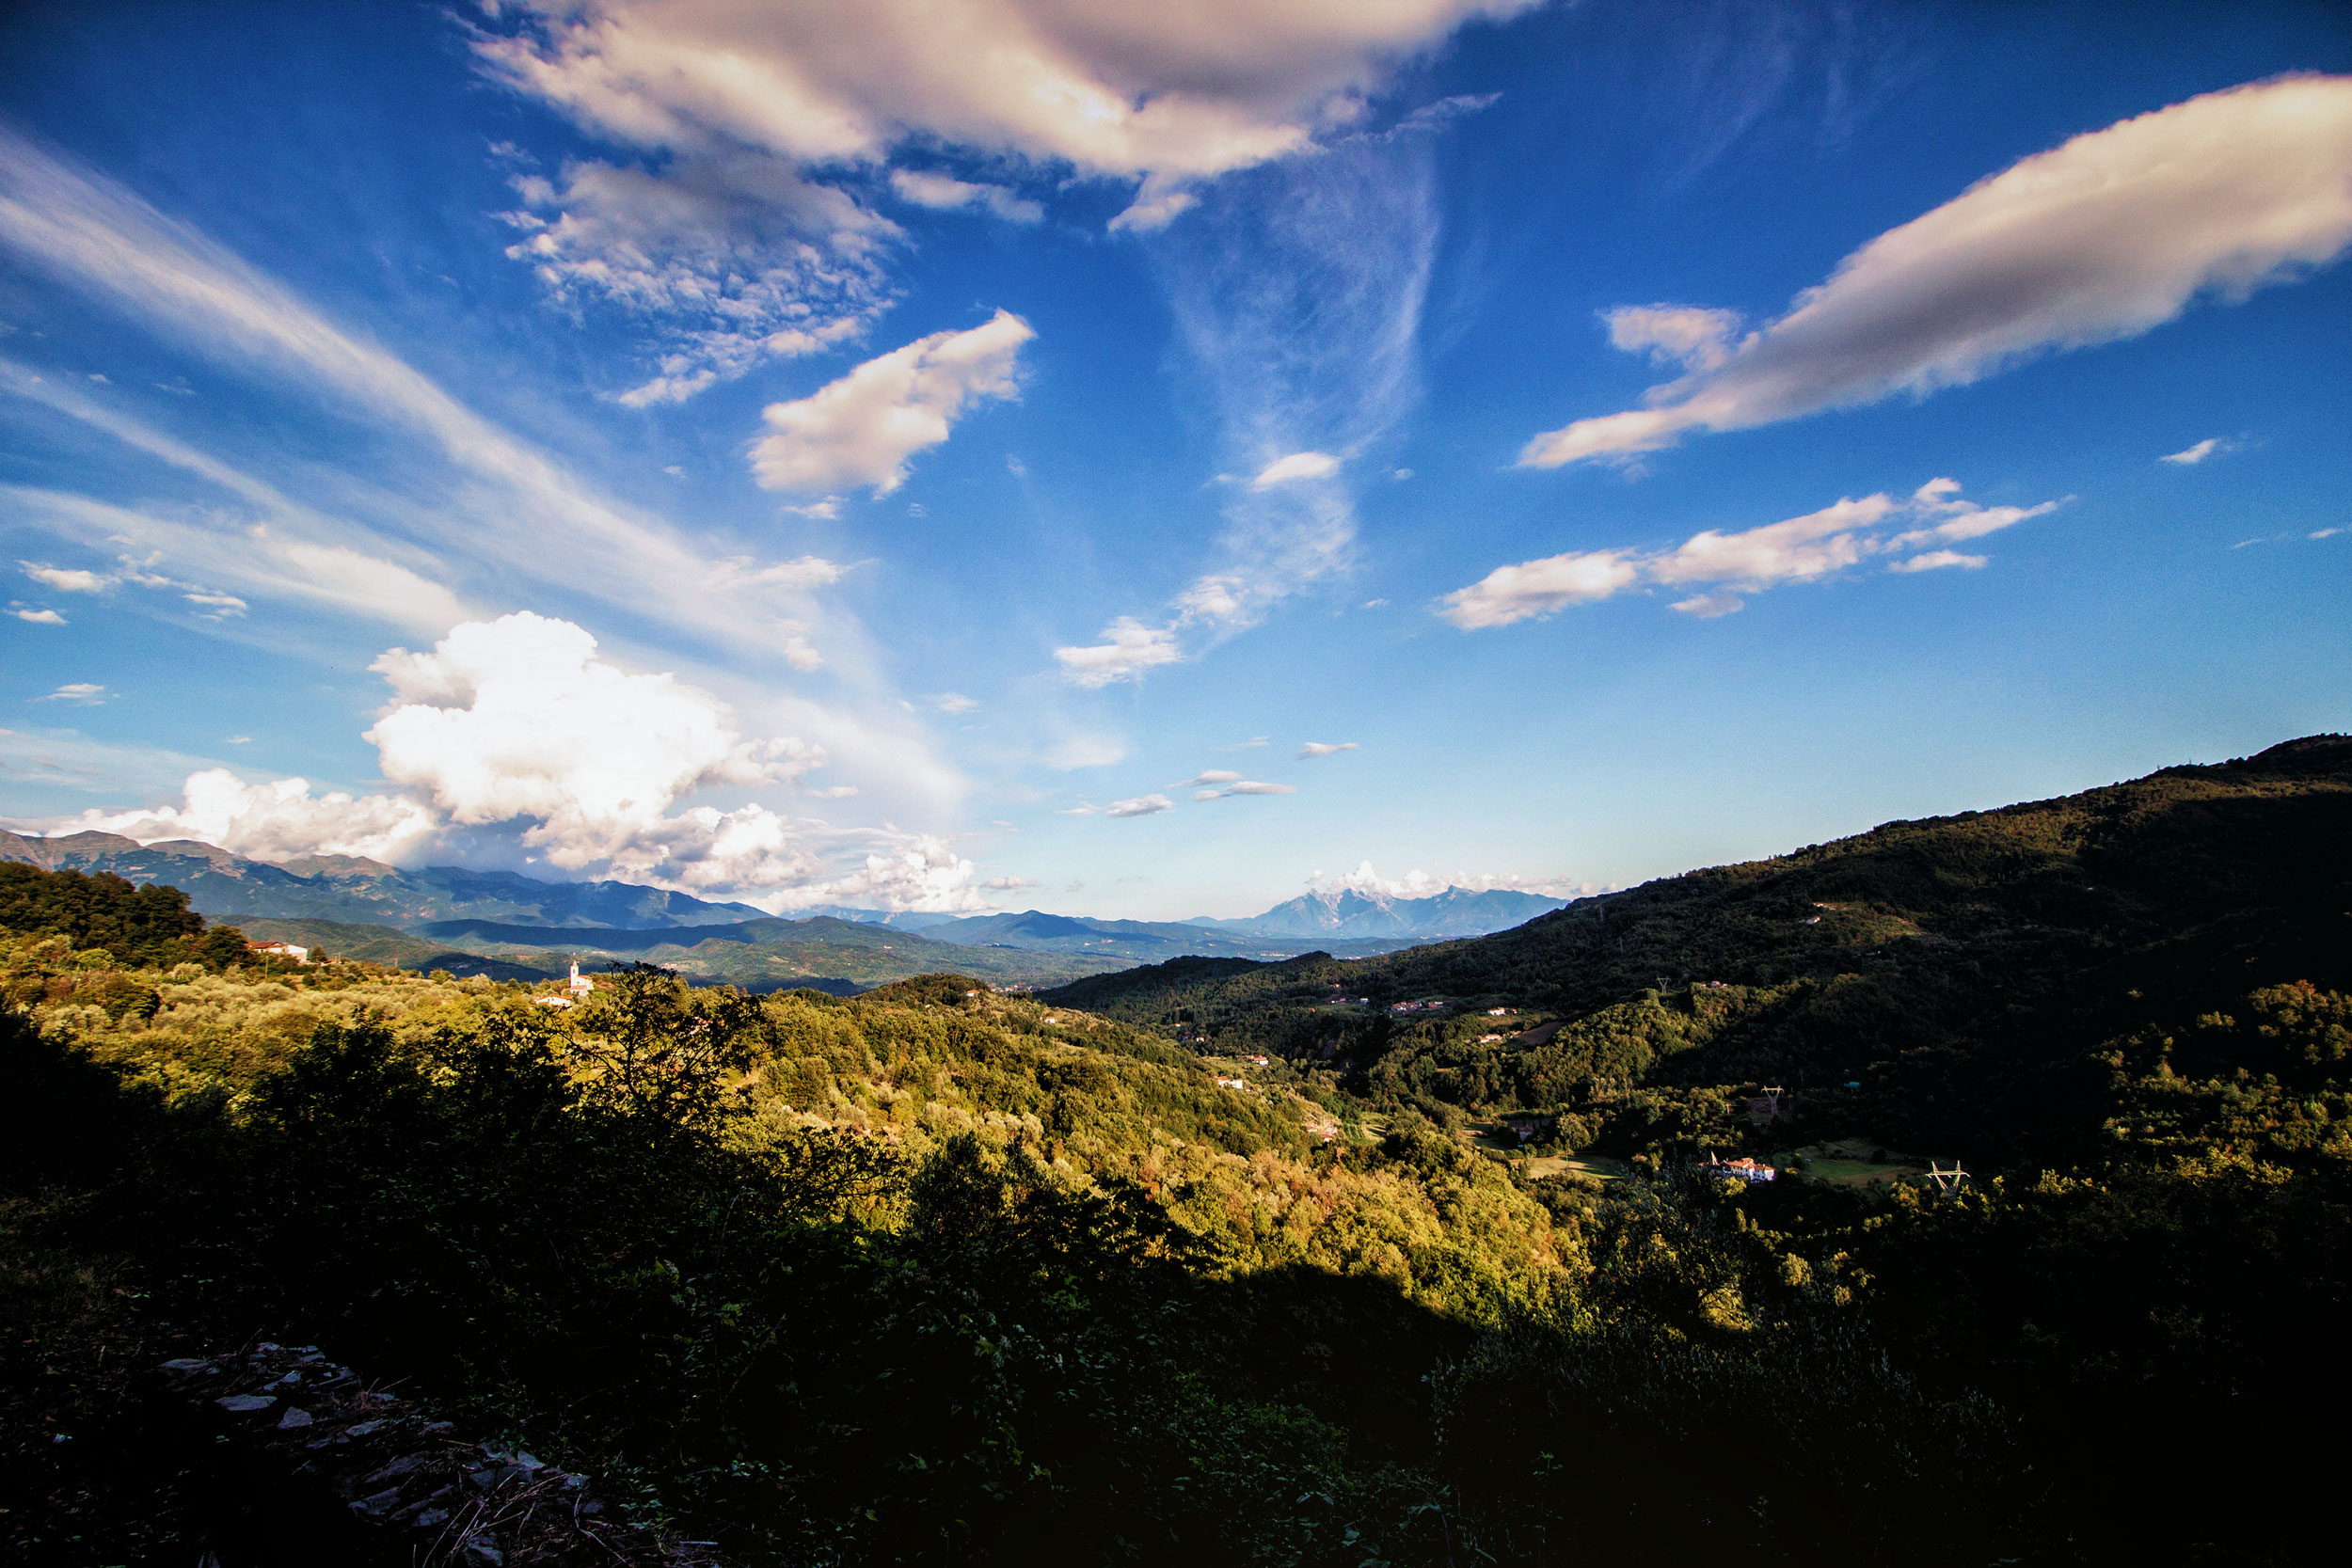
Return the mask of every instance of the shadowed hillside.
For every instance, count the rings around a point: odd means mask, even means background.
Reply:
[[[1314,956],[1274,965],[1184,962],[1078,982],[1050,996],[1232,1050],[1263,1049],[1337,1069],[1354,1087],[1441,1116],[1541,1109],[1604,1124],[1630,1088],[1783,1084],[1822,1137],[1851,1133],[1994,1162],[2081,1155],[2099,1135],[2108,1090],[2104,1041],[2184,1025],[2265,984],[2304,979],[2337,988],[2352,977],[2352,738],[2321,735],[2220,766],[2171,768],[2146,778],[2054,800],[1887,826],[1771,860],[1703,870],[1580,902],[1507,932],[1347,964]],[[1424,1000],[1450,1005],[1398,1014],[1392,1005]]]

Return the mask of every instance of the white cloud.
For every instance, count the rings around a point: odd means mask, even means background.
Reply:
[[[1009,187],[994,183],[964,182],[937,172],[900,169],[891,174],[891,187],[901,198],[913,204],[933,210],[956,210],[977,204],[1001,219],[1017,224],[1033,224],[1042,220],[1043,209],[1040,202],[1020,197]]]
[[[752,455],[755,479],[765,488],[809,493],[868,485],[876,497],[895,491],[904,480],[906,460],[946,440],[953,423],[973,402],[1016,397],[1015,364],[1019,348],[1035,335],[1025,322],[1001,309],[986,324],[964,331],[934,333],[865,363],[805,399],[767,406],[763,417],[771,433],[754,444]]]
[[[1304,149],[1401,59],[1433,47],[1468,18],[1516,15],[1535,0],[1394,0],[1375,7],[1333,0],[1272,8],[1233,0],[1173,7],[1135,6],[1122,0],[807,0],[785,7],[746,7],[721,0],[532,0],[501,8],[515,26],[477,40],[486,69],[512,87],[551,103],[580,123],[622,142],[664,149],[744,145],[813,167],[873,166],[899,146],[945,146],[1140,183],[1124,226],[1148,230],[1187,206],[1186,184]]]
[[[1444,595],[1438,614],[1460,627],[1471,629],[1503,626],[1531,617],[1548,615],[1569,605],[1601,600],[1631,586],[1639,578],[1639,568],[1622,550],[1572,552],[1497,568],[1477,583]]]
[[[16,608],[10,611],[16,618],[33,624],[61,626],[68,624],[64,616],[53,610]]]
[[[1241,780],[1219,788],[1196,790],[1194,797],[1195,800],[1207,800],[1232,797],[1286,795],[1296,793],[1295,786],[1252,780]]]
[[[1884,520],[1898,506],[1891,497],[1882,494],[1856,500],[1846,499],[1811,514],[1726,535],[1708,529],[1693,536],[1672,552],[1648,563],[1649,577],[1664,583],[1731,582],[1757,585],[1816,578],[1853,564],[1876,546],[1865,531]]]
[[[1327,453],[1312,451],[1293,452],[1266,464],[1251,480],[1251,488],[1261,490],[1279,484],[1305,480],[1328,478],[1337,473],[1341,466],[1340,460]]]
[[[1270,736],[1260,736],[1248,738],[1223,749],[1228,750],[1241,750],[1263,747],[1270,744]]]
[[[2352,77],[2297,75],[2208,94],[2085,135],[2026,159],[1845,258],[1827,281],[1799,295],[1787,313],[1680,380],[1652,390],[1649,406],[1581,420],[1530,440],[1518,461],[1540,467],[1660,450],[1690,429],[1730,431],[1972,382],[2035,355],[2133,338],[2178,316],[2202,294],[2233,301],[2330,262],[2352,245]]]
[[[804,181],[789,165],[771,158],[738,154],[678,159],[663,175],[596,161],[566,164],[560,183],[533,174],[513,180],[523,205],[502,216],[526,234],[506,254],[530,263],[555,301],[570,309],[593,297],[657,327],[657,375],[619,397],[631,407],[682,401],[719,380],[732,379],[766,358],[811,354],[858,335],[889,300],[881,258],[897,227],[835,188]]]
[[[1911,573],[1947,567],[1982,567],[1988,559],[1938,547],[1990,534],[2056,509],[2058,500],[2028,507],[1985,507],[1961,498],[1958,482],[1939,477],[1900,500],[1883,493],[1844,500],[1798,517],[1730,533],[1704,530],[1670,550],[1622,549],[1567,554],[1499,568],[1480,582],[1440,597],[1436,613],[1467,630],[1509,625],[1574,605],[1604,599],[1645,583],[1679,587],[1706,585],[1714,590],[1677,601],[1670,608],[1701,620],[1722,617],[1743,608],[1742,595],[1782,584],[1820,579],[1875,559],[1887,559],[1889,571]]]
[[[1227,769],[1209,769],[1169,787],[1184,788],[1200,786],[1212,786],[1233,783],[1242,779],[1244,775],[1237,771]]]
[[[713,602],[708,562],[662,521],[628,513],[585,487],[559,463],[476,414],[403,360],[329,323],[279,282],[109,181],[77,169],[0,129],[0,245],[71,287],[126,310],[216,358],[272,373],[306,396],[324,392],[323,408],[363,416],[373,435],[421,437],[445,467],[408,461],[408,474],[447,492],[432,505],[402,502],[401,528],[380,533],[316,517],[258,482],[51,387],[41,395],[60,408],[272,511],[271,537],[301,531],[318,550],[345,550],[347,565],[375,560],[409,574],[409,594],[436,594],[446,606],[459,601],[428,574],[446,570],[423,546],[603,597],[632,614],[767,653],[782,639],[774,618],[752,596]],[[181,539],[225,551],[217,531],[182,525]],[[571,564],[586,554],[599,559],[599,572],[580,575]],[[550,533],[567,538],[569,551],[548,551]],[[0,369],[12,389],[25,391],[24,379]]]
[[[91,811],[54,830],[111,832],[147,843],[190,838],[256,859],[279,860],[310,853],[350,854],[389,861],[404,859],[431,840],[438,826],[432,813],[413,800],[383,795],[358,797],[338,790],[312,798],[308,782],[297,777],[249,786],[226,769],[211,768],[189,774],[183,788],[183,804],[113,814]]]
[[[455,825],[479,826],[532,817],[522,841],[565,870],[603,863],[642,874],[658,870],[681,846],[677,826],[663,815],[677,799],[707,784],[791,782],[823,762],[823,753],[795,739],[747,743],[736,731],[724,704],[665,674],[633,674],[593,657],[596,640],[576,625],[519,611],[491,623],[469,623],[454,628],[430,653],[389,652],[372,665],[393,687],[394,704],[368,733],[387,780],[416,790]],[[757,817],[692,816],[706,835],[705,853],[768,853],[773,826]]]
[[[1321,757],[1359,749],[1359,742],[1327,743],[1309,741],[1303,743],[1297,755],[1301,759]]]
[[[2209,437],[2199,441],[2185,450],[2161,456],[2158,461],[2182,466],[2194,466],[2219,452],[2225,452],[2234,449],[2218,438]]]
[[[31,562],[19,562],[26,577],[59,592],[92,594],[100,593],[113,584],[111,578],[88,570],[57,568]]]
[[[1742,321],[1738,311],[1687,306],[1655,305],[1645,307],[1625,306],[1600,312],[1613,346],[1630,353],[1647,350],[1653,364],[1677,364],[1689,371],[1712,371],[1730,356],[1732,341]]]
[[[1120,617],[1104,629],[1100,644],[1057,648],[1054,653],[1069,681],[1083,688],[1098,688],[1124,680],[1136,679],[1148,669],[1180,661],[1182,657],[1172,627],[1148,627],[1130,617]]]
[[[395,648],[374,663],[394,697],[367,735],[393,793],[355,798],[338,791],[315,798],[300,778],[249,786],[220,768],[189,775],[183,806],[108,814],[94,811],[56,826],[111,831],[145,840],[191,836],[265,860],[321,850],[413,862],[426,855],[531,855],[528,864],[737,898],[774,911],[827,902],[877,903],[890,908],[950,911],[982,907],[971,865],[937,836],[786,817],[756,802],[728,810],[680,801],[705,786],[799,784],[825,753],[797,739],[744,740],[720,700],[668,674],[633,673],[595,657],[596,640],[577,625],[521,612],[493,622],[460,625],[425,654]],[[822,799],[855,791],[803,790]]]
[[[944,692],[931,695],[924,699],[938,712],[949,715],[960,715],[976,711],[981,705],[974,699],[956,692]]]
[[[1890,563],[1887,569],[1892,572],[1909,573],[1947,568],[1977,569],[1988,565],[1989,558],[1979,555],[1969,555],[1949,550],[1934,550],[1902,561]]]
[[[1441,223],[1432,138],[1423,134],[1351,135],[1319,152],[1235,175],[1201,192],[1198,212],[1145,247],[1167,288],[1181,340],[1216,417],[1227,466],[1249,479],[1227,489],[1216,559],[1178,602],[1179,620],[1201,625],[1214,638],[1248,628],[1298,588],[1347,568],[1359,531],[1353,483],[1339,455],[1365,451],[1389,437],[1420,396],[1421,322]]]
[[[104,702],[111,694],[105,686],[98,683],[78,682],[63,684],[46,695],[29,700],[35,702],[58,702],[75,705],[96,705]]]
[[[1143,796],[1116,801],[1104,809],[1104,815],[1114,817],[1127,817],[1156,814],[1173,809],[1174,802],[1163,794],[1153,793]]]
[[[710,580],[714,587],[757,585],[802,592],[836,583],[850,568],[844,565],[814,555],[804,555],[792,560],[760,567],[742,558],[720,562],[711,572]]]
[[[437,631],[464,617],[462,602],[445,587],[405,566],[366,551],[282,534],[267,525],[238,525],[209,515],[184,520],[118,507],[69,493],[0,485],[0,497],[17,503],[24,516],[77,541],[99,535],[135,546],[146,553],[123,556],[108,583],[180,592],[208,620],[244,613],[245,599],[155,569],[167,556],[191,563],[210,577],[227,578],[252,594],[332,605],[407,630]]]
[[[986,891],[996,893],[1007,892],[1043,885],[1037,880],[1017,876],[1002,876],[989,879],[979,885]]]

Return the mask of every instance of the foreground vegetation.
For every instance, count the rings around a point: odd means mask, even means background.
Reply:
[[[2296,753],[1946,824],[1923,824],[1614,897],[1497,937],[1332,969],[1215,961],[1091,981],[1040,1000],[939,974],[845,999],[803,990],[755,998],[638,967],[569,1010],[539,1006],[530,986],[258,960],[119,888],[27,883],[6,895],[0,1159],[9,1345],[5,1539],[28,1560],[130,1561],[121,1529],[182,1543],[202,1529],[163,1466],[128,1466],[112,1364],[256,1333],[319,1343],[634,1495],[638,1507],[748,1562],[1548,1563],[1592,1558],[1916,1563],[2310,1560],[2328,1501],[2325,1449],[2274,1441],[2347,1393],[2334,1344],[2352,1272],[2352,977],[2344,974],[2349,745],[2307,742]],[[1833,1142],[1964,1156],[1977,1178],[1958,1190],[1718,1179],[1694,1155]],[[1470,1141],[1506,1115],[1611,1180]],[[1803,1069],[1795,1126],[1750,1119],[1740,1093]],[[1387,1002],[1432,995],[1455,1006],[1391,1017]]]

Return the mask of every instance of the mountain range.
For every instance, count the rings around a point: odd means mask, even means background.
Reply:
[[[1513,892],[1455,890],[1416,900],[1343,890],[1307,894],[1249,919],[1158,922],[1097,919],[1031,911],[971,916],[824,906],[780,918],[754,907],[617,881],[551,882],[516,873],[441,865],[405,870],[357,856],[313,855],[276,862],[250,859],[193,839],[145,844],[98,831],[44,838],[0,831],[0,859],[179,887],[208,919],[241,924],[250,934],[401,966],[518,979],[559,971],[570,960],[648,958],[705,980],[764,990],[804,984],[848,990],[947,967],[1001,984],[1050,984],[1189,955],[1279,961],[1313,949],[1343,958],[1369,958],[1422,941],[1491,932],[1561,907],[1561,901]]]
[[[1199,916],[1185,924],[1265,937],[1406,938],[1427,940],[1477,936],[1505,929],[1564,907],[1568,901],[1507,889],[1477,890],[1455,886],[1433,895],[1411,899],[1343,887],[1320,889],[1278,905],[1257,916],[1230,921]]]

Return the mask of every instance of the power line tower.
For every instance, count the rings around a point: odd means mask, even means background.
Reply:
[[[1969,1176],[1957,1159],[1951,1170],[1942,1169],[1937,1162],[1931,1160],[1929,1178],[1936,1186],[1940,1196],[1948,1198],[1969,1180]]]

